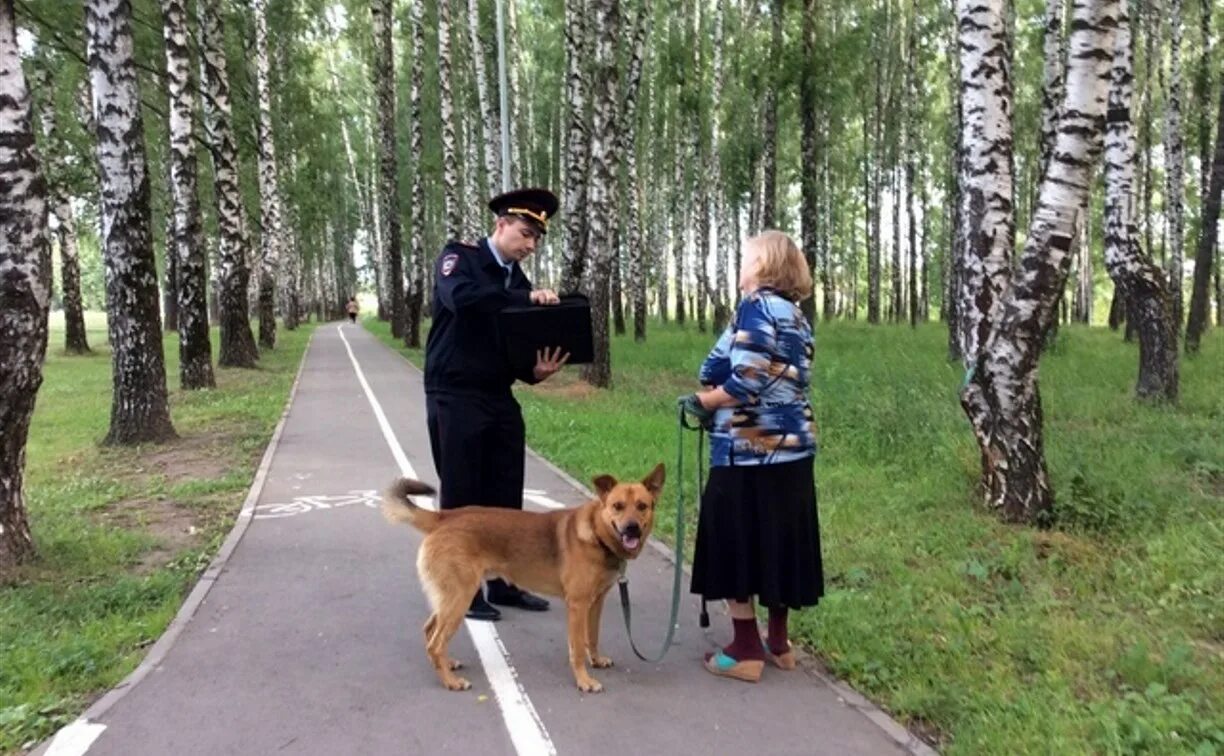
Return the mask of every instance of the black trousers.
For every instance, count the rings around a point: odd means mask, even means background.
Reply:
[[[431,392],[427,394],[427,421],[432,454],[440,483],[439,508],[446,509],[477,505],[521,509],[525,469],[525,430],[520,406],[511,394],[466,393],[462,394]]]

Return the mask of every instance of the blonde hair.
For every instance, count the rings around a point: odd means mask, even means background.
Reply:
[[[787,234],[776,230],[768,230],[746,241],[745,248],[754,247],[757,252],[755,275],[759,286],[772,288],[791,301],[800,302],[812,295],[813,282],[807,261],[800,249]]]

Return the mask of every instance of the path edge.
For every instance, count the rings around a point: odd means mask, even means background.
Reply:
[[[236,521],[218,551],[183,602],[172,620],[135,669],[92,704],[75,720],[62,728],[30,752],[34,756],[45,754],[61,733],[84,722],[97,721],[163,661],[222,573],[252,521],[255,504],[261,494],[301,380],[305,364],[318,329],[314,329],[304,350],[284,407],[263,455]]]

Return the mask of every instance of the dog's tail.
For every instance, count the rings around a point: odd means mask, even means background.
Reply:
[[[426,533],[430,532],[436,528],[440,520],[440,513],[423,508],[414,503],[409,497],[413,495],[433,495],[436,491],[427,484],[408,478],[401,478],[384,492],[381,509],[388,521],[409,524]]]

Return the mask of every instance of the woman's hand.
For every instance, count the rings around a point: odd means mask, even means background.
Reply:
[[[554,352],[550,354],[550,350],[546,348],[537,352],[537,361],[533,369],[533,374],[537,381],[543,381],[559,371],[570,357],[569,353],[561,354],[561,347],[556,347]]]

